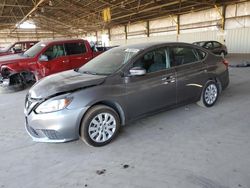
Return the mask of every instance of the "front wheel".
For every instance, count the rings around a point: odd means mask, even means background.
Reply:
[[[203,91],[201,95],[200,101],[197,103],[201,106],[205,107],[209,107],[213,106],[216,102],[218,98],[219,94],[219,89],[218,84],[214,81],[210,80],[212,81],[207,82],[205,86],[204,87]]]
[[[80,132],[81,138],[85,143],[89,145],[98,147],[99,146],[103,146],[111,142],[115,137],[117,135],[120,128],[120,119],[116,111],[109,107],[104,105],[99,105],[92,107],[87,113],[83,119],[81,125]]]

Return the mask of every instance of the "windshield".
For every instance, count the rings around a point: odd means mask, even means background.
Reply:
[[[93,74],[97,74],[108,75],[113,73],[117,71],[120,67],[129,62],[130,59],[136,55],[139,51],[139,49],[132,49],[124,47],[117,47],[105,52],[98,56],[93,59],[81,67],[78,71],[81,73]]]
[[[35,57],[42,49],[46,47],[46,44],[45,44],[41,42],[40,42],[36,44],[30,48],[25,52],[24,53],[23,55],[29,57]]]

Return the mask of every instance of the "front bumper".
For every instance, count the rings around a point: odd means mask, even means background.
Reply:
[[[33,140],[37,142],[54,142],[52,143],[61,142],[65,142],[78,139],[79,137],[79,129],[82,117],[87,110],[89,108],[87,107],[84,108],[78,109],[65,109],[60,111],[49,113],[41,114],[37,114],[33,111],[28,114],[26,112],[25,119],[25,126],[26,130]]]

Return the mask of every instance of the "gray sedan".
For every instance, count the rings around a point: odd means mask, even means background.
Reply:
[[[64,72],[46,77],[34,85],[27,94],[25,105],[26,130],[34,141],[49,142],[64,142],[80,138],[89,145],[96,146],[102,146],[109,143],[118,134],[120,127],[136,119],[141,118],[153,113],[194,102],[206,107],[210,107],[215,104],[221,91],[226,88],[229,82],[228,67],[228,63],[221,57],[213,54],[207,50],[194,45],[183,43],[145,43],[143,44],[130,45],[113,48],[90,61],[79,69]]]

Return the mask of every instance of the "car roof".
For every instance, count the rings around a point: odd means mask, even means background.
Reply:
[[[216,42],[221,43],[219,42],[214,40],[211,40],[207,41],[197,41],[193,43],[201,43],[212,42]]]
[[[61,42],[72,42],[85,41],[84,39],[53,39],[49,40],[41,41],[41,43],[47,44]]]
[[[29,41],[17,41],[12,44],[21,43],[29,43],[40,42],[38,41],[33,40]]]
[[[119,46],[118,48],[131,48],[143,50],[151,47],[165,45],[176,45],[180,44],[184,45],[188,45],[192,46],[193,45],[189,43],[179,42],[143,42],[145,43],[132,44]]]

